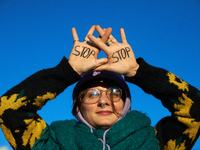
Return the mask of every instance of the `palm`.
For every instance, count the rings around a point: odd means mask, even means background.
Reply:
[[[134,63],[136,62],[134,54],[129,44],[119,43],[115,43],[111,45],[110,45],[106,51],[104,52],[107,54],[108,58],[107,69],[110,71],[120,74],[126,74],[127,70],[131,70],[129,69],[134,68]]]
[[[107,62],[107,58],[97,59],[97,57],[99,53],[100,50],[93,44],[95,43],[90,43],[88,38],[88,34],[93,34],[95,30],[95,26],[92,26],[88,32],[87,37],[86,35],[85,39],[83,42],[79,42],[79,39],[75,28],[72,28],[72,33],[74,41],[75,41],[74,44],[73,48],[69,57],[69,62],[73,69],[80,75],[81,75],[91,70],[93,70],[99,66]]]
[[[88,36],[92,42],[105,52],[108,57],[108,63],[105,64],[100,66],[94,70],[103,71],[103,70],[110,71],[111,71],[116,73],[126,75],[124,76],[129,76],[134,75],[135,72],[134,72],[139,66],[136,61],[135,56],[131,47],[127,42],[126,39],[125,34],[123,29],[121,29],[121,35],[122,43],[116,42],[113,43],[113,41],[117,41],[116,40],[112,35],[110,40],[112,41],[107,47],[104,43],[104,42],[97,40],[98,39],[91,35]],[[97,29],[100,35],[102,36],[104,33],[104,32],[99,26]]]
[[[82,74],[90,70],[94,69],[94,67],[96,63],[97,57],[99,53],[99,49],[94,46],[93,44],[86,42],[76,42],[73,47],[73,48],[69,57],[69,62],[72,62],[73,66],[79,70],[81,70]]]

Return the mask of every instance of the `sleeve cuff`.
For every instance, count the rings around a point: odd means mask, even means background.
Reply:
[[[63,79],[64,79],[63,81],[68,84],[70,85],[76,82],[81,79],[81,77],[71,66],[68,62],[68,59],[65,57],[63,57],[63,58],[60,62],[55,68],[54,66],[54,71],[56,71],[59,76]]]

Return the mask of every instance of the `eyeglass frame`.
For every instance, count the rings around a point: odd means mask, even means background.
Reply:
[[[88,101],[87,102],[86,104],[93,104],[97,103],[100,99],[102,95],[102,92],[106,92],[106,97],[107,97],[110,102],[111,100],[111,98],[110,100],[107,94],[108,89],[109,90],[112,91],[110,89],[116,88],[119,89],[120,93],[120,96],[118,100],[112,102],[117,102],[122,98],[123,92],[122,94],[122,89],[118,87],[110,87],[106,90],[101,90],[93,88],[90,88],[85,91],[83,99],[82,98],[83,103],[85,103],[84,98]],[[98,91],[100,94],[99,99],[95,102],[90,102],[86,97],[88,91],[92,89]]]

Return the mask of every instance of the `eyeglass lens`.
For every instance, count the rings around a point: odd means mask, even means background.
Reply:
[[[112,87],[114,88],[109,88],[109,89],[104,91],[104,90],[93,89],[89,89],[86,93],[86,95],[85,95],[88,102],[90,103],[94,103],[98,101],[100,99],[102,92],[106,92],[106,95],[109,100],[118,101],[121,97],[121,93],[122,93],[120,88]]]

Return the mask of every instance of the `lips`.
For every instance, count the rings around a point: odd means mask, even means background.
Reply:
[[[97,114],[102,115],[109,115],[113,113],[114,112],[107,110],[109,111],[98,111]]]

